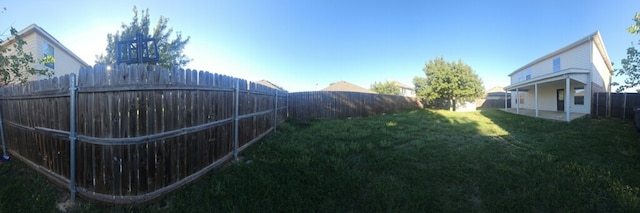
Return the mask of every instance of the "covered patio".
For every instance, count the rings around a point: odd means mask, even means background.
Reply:
[[[536,116],[536,114],[535,110],[529,109],[522,109],[518,110],[514,108],[509,108],[505,109],[500,109],[506,112],[533,117],[536,117],[549,120],[563,121],[567,121],[566,118],[566,113],[561,111],[556,111],[538,110],[538,116]],[[569,121],[586,116],[587,114],[583,113],[571,112],[569,117]]]
[[[576,118],[581,117],[587,114],[589,106],[584,103],[590,103],[590,96],[583,94],[591,94],[590,79],[589,71],[582,69],[573,68],[543,75],[507,86],[505,90],[510,91],[515,96],[511,108],[507,108],[505,103],[504,111],[535,117],[539,117],[547,119],[564,121],[568,122]],[[578,94],[580,94],[581,99],[573,99]]]

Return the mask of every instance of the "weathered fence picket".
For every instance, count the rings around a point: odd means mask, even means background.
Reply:
[[[320,91],[314,92],[302,92],[290,93],[287,100],[289,109],[288,116],[296,118],[319,118],[326,119],[367,116],[396,111],[401,110],[418,109],[423,107],[419,100],[415,98],[401,96],[372,94],[367,93],[347,92]]]
[[[591,115],[598,117],[613,117],[623,119],[634,119],[634,110],[636,107],[640,107],[640,94],[636,93],[594,93],[592,98]]]
[[[73,85],[68,76],[28,83],[24,85],[0,88],[0,102],[9,153],[44,173],[57,183],[69,187],[73,197],[76,186],[78,194],[87,198],[113,203],[134,203],[149,200],[185,184],[230,159],[234,151],[239,151],[272,130],[277,123],[284,121],[286,113],[286,105],[276,107],[273,100],[286,98],[287,93],[231,77],[192,70],[165,69],[157,66],[133,65],[123,65],[115,66],[97,65],[93,68],[82,68],[79,73],[77,84]],[[71,123],[77,127],[77,137],[70,130]],[[238,141],[233,140],[232,130],[238,130]],[[235,112],[238,123],[237,127],[232,126]],[[69,89],[77,85],[77,90],[69,94]],[[77,112],[70,114],[71,107],[75,107]],[[243,101],[234,106],[234,99]],[[240,145],[234,150],[233,143]],[[68,142],[75,140],[73,147]],[[75,156],[73,163],[71,150]],[[235,88],[235,81],[240,86]]]

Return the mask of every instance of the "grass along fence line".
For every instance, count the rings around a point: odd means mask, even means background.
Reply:
[[[424,109],[351,119],[317,120],[298,122],[294,119],[279,125],[279,131],[266,137],[243,152],[243,159],[193,182],[153,203],[127,207],[109,207],[86,203],[79,204],[78,211],[229,212],[285,211],[362,212],[407,212],[424,211],[447,212],[500,212],[504,211],[547,212],[634,212],[640,211],[640,178],[637,174],[640,168],[640,140],[631,122],[614,119],[578,119],[569,123],[552,121],[511,114],[496,110],[484,110],[467,113],[428,110]],[[9,204],[0,199],[0,207],[10,209],[14,203],[31,202],[33,206],[53,206],[51,199],[37,201],[24,193],[19,193]],[[26,190],[38,191],[36,194],[52,193],[33,184],[26,186]],[[39,183],[45,179],[31,177]],[[0,172],[7,172],[3,164]],[[27,181],[15,180],[19,185]],[[2,183],[0,190],[8,188]]]

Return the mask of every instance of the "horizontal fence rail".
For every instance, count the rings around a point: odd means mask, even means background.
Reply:
[[[300,92],[290,93],[288,102],[289,110],[289,117],[298,118],[316,118],[329,119],[336,118],[357,117],[374,115],[402,110],[419,109],[423,107],[419,100],[420,99],[401,96],[373,94],[366,93],[350,92],[319,91],[313,92]]]
[[[77,85],[73,85],[74,75],[28,83],[24,85],[0,88],[0,104],[6,144],[11,154],[42,172],[58,184],[69,186],[73,196],[76,190],[80,195],[90,199],[113,203],[135,203],[150,200],[189,182],[234,157],[237,153],[276,128],[277,123],[284,121],[287,115],[288,93],[244,80],[200,71],[175,69],[165,69],[159,66],[125,65],[113,66],[98,65],[81,69],[77,78]]]

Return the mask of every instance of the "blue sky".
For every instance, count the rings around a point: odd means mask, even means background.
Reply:
[[[251,1],[247,0],[227,1],[118,1],[34,1],[0,0],[0,7],[6,7],[6,11],[0,14],[0,31],[9,26],[21,29],[33,23],[38,24],[88,63],[94,65],[95,55],[104,52],[106,34],[116,32],[122,23],[130,22],[134,5],[141,9],[149,8],[153,26],[160,15],[168,17],[170,27],[192,37],[184,52],[194,61],[186,67],[239,77],[254,81],[265,79],[277,84],[290,91],[309,91],[326,87],[331,83],[343,80],[368,88],[375,82],[394,80],[407,84],[416,76],[425,77],[422,69],[427,61],[441,56],[450,61],[460,59],[474,69],[484,81],[485,88],[509,85],[508,74],[523,65],[599,30],[611,59],[617,69],[631,42],[639,41],[640,35],[630,35],[626,31],[635,12],[640,12],[640,1],[581,1],[575,0],[553,1],[517,1],[509,0],[469,1],[367,1],[317,0],[299,1],[295,0]],[[622,78],[613,78],[621,83]]]

